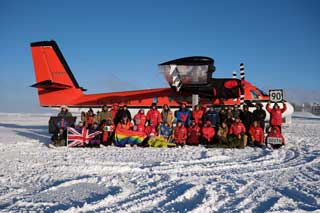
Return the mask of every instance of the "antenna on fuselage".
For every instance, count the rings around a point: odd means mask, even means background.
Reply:
[[[233,79],[236,79],[237,78],[237,74],[236,71],[233,71]]]

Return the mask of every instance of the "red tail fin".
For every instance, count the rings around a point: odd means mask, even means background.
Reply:
[[[83,95],[82,91],[85,90],[79,86],[70,69],[58,46],[55,41],[43,41],[39,42],[31,43],[32,56],[33,60],[34,68],[36,79],[36,83],[32,87],[38,88],[39,101],[41,106],[52,106],[69,105],[73,105],[73,101]]]

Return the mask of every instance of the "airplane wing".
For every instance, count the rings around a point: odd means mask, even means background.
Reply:
[[[181,58],[159,64],[159,67],[165,78],[171,87],[175,87],[178,92],[183,86],[190,86],[205,85],[209,83],[212,76],[212,74],[215,70],[214,64],[214,60],[212,58],[200,56],[196,56],[190,57]]]

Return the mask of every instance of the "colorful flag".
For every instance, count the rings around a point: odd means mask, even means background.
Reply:
[[[82,127],[81,132],[77,130],[74,128],[68,127],[67,130],[67,146],[70,147],[83,147],[88,144],[90,143],[90,141],[94,139],[97,135],[101,134],[101,132],[99,131],[94,131],[93,133],[89,133],[89,131],[87,128],[83,128]]]
[[[146,137],[146,134],[143,132],[139,132],[130,130],[122,129],[116,129],[115,134],[115,145],[118,146],[122,147],[126,145],[126,144],[130,144],[134,145],[137,144],[141,144]]]

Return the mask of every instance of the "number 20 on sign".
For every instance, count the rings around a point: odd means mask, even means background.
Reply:
[[[269,100],[272,102],[279,102],[283,101],[283,90],[281,89],[276,89],[272,90],[269,90]]]

